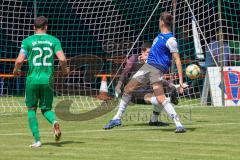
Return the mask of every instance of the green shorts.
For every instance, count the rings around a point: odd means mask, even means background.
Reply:
[[[28,84],[26,85],[25,98],[26,106],[29,108],[36,107],[34,108],[40,107],[41,110],[50,110],[52,109],[53,97],[53,89],[51,85],[47,84]]]

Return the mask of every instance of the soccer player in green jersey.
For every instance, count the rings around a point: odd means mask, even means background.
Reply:
[[[53,93],[54,59],[55,54],[58,59],[59,59],[63,74],[63,75],[67,75],[69,73],[69,69],[67,66],[67,61],[62,49],[60,41],[55,37],[47,34],[47,24],[48,20],[43,16],[35,18],[34,25],[35,34],[30,36],[22,41],[21,49],[17,59],[16,60],[14,69],[12,74],[18,75],[22,64],[25,58],[27,58],[29,67],[27,75],[26,84],[26,92],[25,99],[26,105],[28,109],[28,120],[30,128],[34,137],[35,141],[30,147],[40,147],[41,145],[40,136],[38,126],[38,122],[36,117],[36,113],[37,107],[39,107],[44,117],[52,124],[55,138],[56,141],[59,141],[61,136],[61,131],[54,112],[52,111]]]

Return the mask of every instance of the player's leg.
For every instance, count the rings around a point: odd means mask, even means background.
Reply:
[[[31,85],[27,84],[26,87],[25,99],[26,105],[28,109],[28,120],[29,126],[30,128],[35,141],[30,147],[39,147],[41,146],[39,130],[38,125],[37,116],[36,118],[36,113],[38,101],[39,93],[39,89],[37,85]]]
[[[121,119],[127,107],[127,106],[131,100],[133,91],[134,91],[142,86],[143,86],[149,82],[149,81],[147,78],[149,73],[146,67],[147,67],[145,63],[135,74],[134,74],[132,78],[125,87],[124,90],[124,94],[123,92],[122,98],[120,101],[119,106],[118,104],[118,109],[117,113],[113,118],[108,124],[104,126],[104,129],[110,129],[116,126],[122,125],[121,124]]]
[[[49,123],[54,124],[55,121],[56,123],[56,118],[55,114],[52,110],[53,95],[53,91],[50,86],[46,84],[47,85],[41,85],[40,94],[40,100],[39,105],[41,109],[41,111],[43,115],[48,121]]]
[[[123,114],[125,111],[127,106],[131,100],[132,96],[132,92],[138,88],[142,86],[142,83],[141,83],[135,79],[131,79],[129,83],[125,86],[123,95],[121,100],[119,104],[119,108],[117,114],[112,118],[115,119],[121,119]]]
[[[104,129],[110,129],[117,126],[121,125],[121,119],[128,105],[131,100],[132,96],[132,92],[138,88],[142,86],[142,83],[141,83],[137,80],[134,78],[130,80],[129,82],[126,86],[125,85],[124,92],[118,106],[118,110],[116,114],[115,115],[112,120],[110,120],[108,124],[104,126]]]
[[[169,92],[169,94],[171,102],[172,103],[175,105],[177,105],[179,103],[178,98],[177,88],[176,88],[174,84],[171,83],[167,80],[163,79],[162,82],[164,87],[166,87],[166,88]]]
[[[177,89],[174,84],[173,84],[166,80],[162,80],[163,86],[169,94],[170,99],[171,103],[174,103],[172,104],[177,105],[179,103],[178,98],[178,94]],[[154,104],[158,105],[158,102],[156,97],[147,97],[145,101],[145,102],[149,104],[153,104],[154,106]],[[154,96],[153,94],[152,96]]]
[[[164,108],[164,109],[168,115],[174,122],[176,126],[176,128],[175,132],[177,133],[184,132],[186,131],[184,127],[182,125],[179,119],[179,117],[175,111],[175,110],[170,102],[169,98],[166,98],[165,93],[164,95],[163,85],[161,81],[159,82],[153,83],[152,86],[154,91],[154,95],[156,96],[158,102],[162,104]]]
[[[121,119],[124,112],[125,111],[128,104],[131,100],[132,96],[132,93],[139,88],[145,86],[149,81],[148,77],[149,71],[147,70],[147,66],[145,63],[133,76],[132,78],[124,88],[124,92],[121,100],[118,107],[119,108],[117,113],[113,118],[113,120],[117,119]]]
[[[43,115],[48,121],[51,125],[52,123],[55,139],[57,141],[59,141],[61,137],[61,133],[59,123],[57,122],[55,113],[52,110],[53,96],[53,88],[49,85],[45,84],[47,85],[41,85],[40,96],[40,100],[39,105],[41,109],[41,111]]]
[[[157,101],[155,96],[151,93],[147,93],[144,97],[144,99],[145,103],[150,104],[152,104],[153,110],[153,112],[150,119],[149,124],[151,126],[167,126],[170,124],[163,122],[159,121],[158,118],[161,113],[162,109],[163,111],[163,106],[158,103],[158,101]]]
[[[149,75],[149,79],[150,83],[152,86],[154,93],[155,96],[158,102],[158,103],[162,104],[162,105],[164,109],[167,113],[170,118],[172,118],[175,123],[177,128],[175,131],[177,133],[184,132],[186,131],[184,127],[182,125],[179,120],[179,116],[176,113],[170,101],[168,97],[167,99],[164,93],[163,82],[162,83],[163,77],[163,73],[158,69],[150,65],[148,65]]]

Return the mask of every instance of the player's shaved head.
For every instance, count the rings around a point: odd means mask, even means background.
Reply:
[[[45,28],[48,24],[48,19],[46,17],[42,16],[38,17],[37,17],[34,22],[35,29],[45,29]]]
[[[162,12],[160,15],[160,20],[163,21],[166,26],[167,27],[171,27],[173,23],[173,16],[168,12]]]

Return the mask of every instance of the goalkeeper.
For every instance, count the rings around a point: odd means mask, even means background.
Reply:
[[[40,136],[38,126],[38,122],[36,116],[36,112],[38,107],[40,108],[43,115],[53,127],[54,134],[56,142],[60,140],[61,134],[59,124],[56,120],[55,114],[52,110],[53,92],[54,56],[56,55],[60,62],[61,67],[64,75],[68,74],[69,70],[67,66],[67,61],[63,52],[60,41],[57,38],[46,33],[48,20],[43,16],[36,18],[34,22],[34,28],[35,34],[23,40],[22,43],[20,52],[16,60],[15,65],[13,72],[14,75],[18,75],[23,62],[25,58],[27,58],[29,67],[26,80],[26,88],[25,99],[26,105],[28,109],[28,120],[31,131],[35,141],[30,147],[41,147]]]

